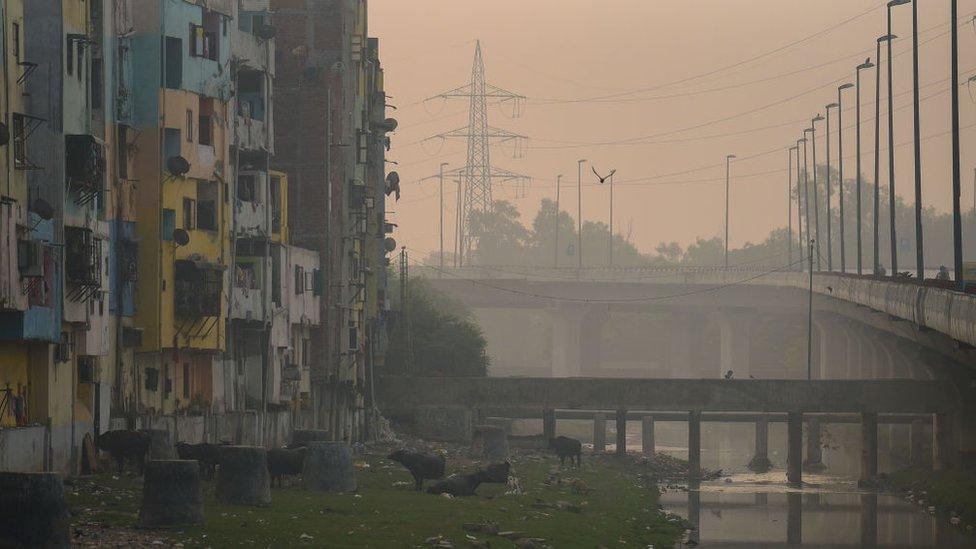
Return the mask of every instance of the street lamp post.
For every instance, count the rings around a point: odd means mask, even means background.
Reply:
[[[831,158],[830,135],[830,110],[833,108],[839,108],[839,103],[832,103],[825,106],[826,114],[826,192],[827,243],[827,255],[828,271],[833,271],[832,256],[832,233],[831,229],[832,221],[831,198],[832,198],[831,183]]]
[[[815,221],[815,237],[817,249],[817,267],[820,271],[822,258],[819,252],[820,248],[820,232],[819,209],[819,196],[818,181],[816,159],[816,123],[825,119],[818,113],[816,117],[811,120],[812,161],[813,179],[813,194]]]
[[[729,210],[730,188],[730,170],[731,160],[736,158],[736,156],[731,154],[726,157],[727,168],[725,192],[725,259],[724,261],[725,269],[728,269],[729,263]]]
[[[788,175],[787,198],[788,236],[787,240],[788,248],[788,264],[792,269],[793,261],[793,243],[792,239],[793,235],[792,216],[793,168],[793,161],[794,151],[798,150],[797,146],[789,147],[788,154]],[[800,254],[802,255],[802,246]]]
[[[801,191],[801,161],[800,148],[805,142],[805,137],[796,141],[796,182],[797,204],[797,225],[800,260],[798,264],[801,270],[804,262],[806,238],[803,224],[804,220],[803,211],[803,194]]]
[[[913,135],[914,161],[915,223],[916,255],[916,276],[919,283],[924,283],[925,278],[924,269],[921,182],[920,116],[919,65],[919,54],[917,1],[913,0],[912,5],[913,33],[913,120],[914,124]]]
[[[554,221],[554,268],[558,269],[559,249],[558,239],[559,235],[559,225],[560,203],[560,186],[562,175],[560,173],[557,177],[555,208]]]
[[[440,250],[439,253],[439,277],[443,276],[444,266],[444,181],[444,168],[450,164],[445,162],[440,164],[439,173],[439,246]]]
[[[582,199],[582,165],[588,160],[584,159],[579,159],[578,164],[578,243],[577,247],[578,267],[577,277],[581,272],[583,264],[582,231],[582,213],[581,209]]]
[[[873,273],[879,276],[881,267],[880,256],[879,239],[880,217],[880,83],[881,43],[890,41],[895,37],[889,34],[878,37],[876,42],[877,46],[876,56],[878,65],[876,69],[875,124],[874,181],[873,255]]]
[[[965,281],[963,275],[961,208],[960,202],[961,186],[960,132],[959,119],[959,79],[958,56],[958,0],[951,0],[951,87],[952,167],[953,236],[955,283],[957,291],[965,291]]]
[[[614,192],[614,179],[615,171],[611,171],[609,176],[610,188],[609,222],[609,266],[613,268],[613,246],[614,242],[613,223]]]
[[[808,153],[807,144],[810,140],[806,135],[811,132],[811,128],[807,128],[803,132],[804,137],[803,142],[803,160],[804,174],[803,178],[804,186],[804,213],[806,218],[805,223],[805,227],[808,241],[814,241],[812,230],[811,232],[810,211],[810,202],[811,198],[809,186],[809,168],[807,163],[808,159]],[[813,270],[812,254],[808,267]]]
[[[912,0],[890,0],[887,4],[887,31],[889,38],[886,46],[888,61],[887,69],[888,117],[888,148],[889,170],[889,219],[891,266],[891,276],[896,276],[898,272],[897,253],[897,240],[895,190],[895,155],[893,110],[893,83],[892,68],[893,64],[892,47],[892,41],[895,37],[892,32],[891,8],[908,3]]]
[[[861,148],[860,75],[861,71],[874,67],[869,57],[865,62],[856,67],[856,168],[857,172],[856,177],[856,208],[857,212],[856,221],[857,243],[857,273],[859,276],[863,274],[862,229],[862,180],[861,157]]]
[[[839,212],[840,250],[841,272],[846,273],[846,251],[845,234],[844,179],[844,160],[843,137],[843,121],[842,117],[843,111],[842,94],[843,90],[852,88],[854,84],[846,83],[838,87],[838,154],[838,164],[839,174],[838,178]]]

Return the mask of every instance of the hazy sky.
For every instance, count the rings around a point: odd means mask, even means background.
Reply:
[[[511,144],[491,149],[495,166],[533,176],[520,199],[513,184],[495,186],[495,197],[515,202],[529,223],[542,198],[555,196],[555,175],[563,174],[562,207],[576,218],[576,160],[586,158],[603,172],[616,167],[615,232],[627,233],[643,252],[663,241],[691,242],[696,238],[722,235],[726,154],[735,153],[740,159],[733,164],[731,234],[732,246],[762,240],[771,228],[786,225],[787,150],[824,105],[836,101],[838,85],[853,78],[855,66],[869,56],[875,61],[875,38],[885,33],[885,3],[875,0],[405,0],[371,0],[370,33],[379,37],[387,88],[400,123],[389,158],[398,161],[404,194],[400,203],[390,207],[400,243],[423,253],[438,249],[437,178],[417,181],[436,174],[441,161],[463,166],[466,142],[421,139],[467,125],[467,104],[462,101],[420,101],[469,82],[475,39],[481,39],[489,83],[527,96],[521,118],[512,118],[512,107],[491,107],[490,124],[529,136],[522,158],[514,159]],[[949,64],[949,0],[921,0],[919,18],[923,139],[923,170],[924,204],[945,212],[950,209]],[[894,8],[894,87],[897,192],[909,200],[913,195],[911,88],[911,7]],[[976,89],[961,88],[963,205],[972,208],[976,133]],[[873,179],[875,75],[873,70],[862,74],[862,173]],[[961,83],[976,72],[975,0],[959,2]],[[606,186],[597,186],[587,164],[583,179],[583,218],[606,222],[610,197]],[[854,109],[844,112],[845,176],[854,177]],[[445,232],[452,235],[456,194],[451,181],[445,184]],[[886,81],[882,80],[882,147],[886,145]],[[818,124],[818,163],[825,163],[824,125]],[[881,182],[887,185],[887,151],[882,149]],[[836,114],[833,110],[832,161],[836,167]],[[845,92],[845,107],[854,107],[854,90]],[[445,249],[453,249],[453,235],[445,237]],[[705,76],[676,84],[667,84],[699,75]],[[715,71],[746,60],[732,69]]]

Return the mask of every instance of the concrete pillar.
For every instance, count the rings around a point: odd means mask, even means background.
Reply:
[[[939,413],[934,415],[933,430],[933,466],[935,470],[947,470],[956,468],[958,462],[957,457],[958,448],[956,438],[955,418],[951,414]]]
[[[792,546],[798,546],[802,545],[802,494],[798,492],[787,492],[788,511],[787,516],[787,545]]]
[[[621,409],[616,412],[616,457],[622,457],[626,456],[627,448],[626,449],[627,425],[627,411]]]
[[[556,436],[556,426],[555,409],[543,409],[543,437],[547,443]]]
[[[642,453],[648,456],[653,456],[655,452],[655,424],[654,417],[650,415],[642,417]]]
[[[579,306],[569,305],[561,305],[548,311],[552,322],[552,342],[551,357],[552,377],[578,377],[581,372],[581,354],[583,338],[583,324],[585,309]]]
[[[922,420],[915,420],[909,426],[909,466],[915,468],[922,468],[931,467],[933,454],[926,440],[926,435],[928,435],[931,427]]]
[[[689,413],[688,432],[688,447],[689,479],[694,480],[701,478],[701,411],[692,411]]]
[[[603,327],[609,319],[610,315],[605,307],[589,306],[583,314],[580,325],[580,338],[578,344],[580,348],[580,370],[578,375],[599,377],[601,371],[602,359],[602,339]]]
[[[769,427],[768,416],[764,414],[758,417],[755,424],[755,453],[748,466],[749,470],[759,473],[763,473],[768,471],[773,467],[768,456],[768,441]]]
[[[593,441],[594,453],[604,453],[606,449],[606,419],[604,413],[594,413],[594,422]]]
[[[878,471],[878,417],[876,412],[864,412],[862,415],[862,437],[861,460],[859,483],[863,484],[871,482],[876,478]]]
[[[787,420],[787,478],[789,483],[793,485],[802,485],[802,453],[803,449],[802,432],[802,413],[798,412],[789,412]]]
[[[738,379],[748,379],[750,374],[751,346],[750,342],[752,329],[755,322],[755,314],[750,311],[726,310],[719,313],[717,320],[720,331],[720,368],[719,377],[724,377],[730,369]]]
[[[700,491],[697,486],[692,486],[688,493],[688,521],[692,527],[689,536],[689,541],[693,545],[698,545],[700,542],[700,518],[701,514]]]
[[[877,535],[877,523],[878,497],[876,493],[865,493],[860,496],[861,503],[860,508],[860,529],[861,547],[866,548],[877,547],[878,536]]]
[[[700,377],[700,371],[695,360],[695,338],[700,335],[700,322],[696,324],[694,315],[677,312],[672,314],[668,321],[670,326],[668,341],[668,369],[670,378],[695,378]]]
[[[811,417],[808,421],[807,425],[808,429],[807,434],[807,457],[804,463],[804,470],[808,472],[821,472],[826,469],[822,461],[822,427],[820,419],[816,417]]]

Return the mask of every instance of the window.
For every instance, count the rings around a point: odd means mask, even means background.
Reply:
[[[281,257],[281,250],[280,246],[273,245],[271,249],[271,274],[272,278],[271,281],[272,301],[276,306],[280,306],[282,304],[281,283],[281,267],[280,263]]]
[[[302,355],[301,360],[301,364],[304,368],[308,368],[310,365],[310,357],[311,353],[310,348],[310,340],[307,338],[303,338],[301,341],[301,349]]]
[[[165,37],[164,56],[165,61],[163,65],[165,73],[163,78],[166,88],[171,89],[179,89],[182,85],[182,61],[183,57],[182,40],[178,38],[169,37]]]
[[[314,269],[312,273],[312,290],[314,296],[321,296],[323,292],[324,286],[324,282],[323,271],[320,269]]]
[[[219,24],[219,16],[211,12],[204,15],[204,26],[190,23],[189,27],[190,43],[190,56],[195,57],[199,57],[214,60],[218,60],[218,37],[217,28]]]
[[[193,142],[193,122],[194,118],[193,111],[187,108],[186,113],[186,140],[189,144]]]
[[[14,113],[12,117],[13,131],[13,141],[15,165],[19,167],[28,165],[27,154],[27,148],[26,123],[23,115]]]
[[[256,201],[256,177],[252,174],[247,174],[238,176],[238,181],[237,198],[242,201],[249,202]]]
[[[172,241],[174,232],[176,227],[175,216],[175,211],[171,209],[163,209],[162,214],[162,233],[161,238],[165,241]]]
[[[183,389],[183,397],[189,400],[190,394],[190,363],[183,363],[182,367],[183,369],[182,375]]]
[[[117,169],[119,178],[124,180],[128,178],[128,133],[127,126],[119,123],[118,127],[117,148],[118,152],[116,156],[117,158]]]
[[[195,228],[196,224],[196,200],[189,198],[183,198],[183,228],[186,230],[191,230]]]
[[[270,198],[271,212],[272,232],[277,233],[281,231],[282,214],[281,201],[281,184],[280,177],[274,176],[270,178]]]
[[[74,52],[74,42],[70,37],[66,39],[66,71],[69,76],[73,74]]]
[[[164,128],[164,155],[167,159],[176,156],[180,156],[181,150],[181,130],[172,128]]]
[[[214,144],[213,127],[214,101],[212,98],[201,97],[199,102],[198,131],[198,143],[202,145],[208,145],[212,146]]]
[[[20,53],[20,27],[19,23],[14,22],[16,23],[12,23],[12,44],[13,54],[18,64],[21,60]]]
[[[217,230],[217,205],[218,201],[217,190],[217,185],[213,182],[201,181],[197,183],[197,193],[196,224],[198,229],[209,230],[213,231]]]
[[[302,266],[296,265],[294,269],[294,291],[295,295],[302,295],[304,291],[305,283],[305,279],[304,270]]]

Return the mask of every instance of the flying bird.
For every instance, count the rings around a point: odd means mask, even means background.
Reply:
[[[595,167],[590,166],[593,172],[599,180],[599,183],[602,184],[608,179],[614,175],[616,170],[614,169],[609,172],[606,176],[602,176],[596,171]]]

